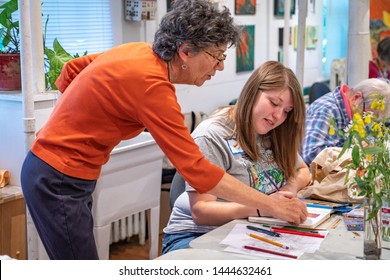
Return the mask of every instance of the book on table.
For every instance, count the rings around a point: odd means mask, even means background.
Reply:
[[[302,202],[306,204],[306,206],[310,207],[325,208],[332,209],[333,211],[331,212],[348,212],[352,210],[351,205],[352,207],[352,203],[333,202],[324,200],[321,200],[309,198],[301,198]]]
[[[266,224],[270,225],[285,226],[295,226],[301,228],[316,228],[322,223],[329,218],[331,213],[332,213],[332,209],[328,208],[324,208],[312,207],[308,206],[307,209],[309,214],[305,222],[298,225],[293,225],[285,221],[276,218],[270,217],[260,216],[262,217],[254,216],[248,217],[248,221],[250,222]]]

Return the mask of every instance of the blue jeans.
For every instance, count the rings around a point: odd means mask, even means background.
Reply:
[[[27,206],[38,233],[47,252],[50,259],[60,259],[65,260],[86,259],[91,260],[98,259],[97,250],[93,233],[92,200],[92,193],[95,189],[96,181],[79,179],[65,175],[50,166],[29,151],[22,167],[21,176],[22,189]]]
[[[171,251],[177,250],[180,249],[189,248],[189,243],[194,239],[204,234],[205,233],[184,232],[181,233],[167,234],[166,233],[163,239],[162,248],[162,254],[165,254]]]

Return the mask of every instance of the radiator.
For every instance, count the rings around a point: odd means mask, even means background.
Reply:
[[[134,235],[138,235],[140,245],[145,245],[146,233],[146,211],[140,212],[111,223],[110,244],[125,240],[127,241]]]

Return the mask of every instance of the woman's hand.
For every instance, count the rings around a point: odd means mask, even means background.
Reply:
[[[299,224],[304,222],[307,218],[308,214],[306,206],[302,201],[297,198],[292,196],[292,194],[288,192],[284,192],[280,191],[269,197],[272,198],[274,206],[267,209],[261,210],[261,215],[267,216],[271,216],[288,222],[292,224]]]
[[[296,171],[294,175],[294,177],[288,179],[286,183],[282,188],[283,191],[287,191],[292,193],[296,197],[298,192],[309,184],[311,180],[311,174],[309,169],[306,164],[303,161]]]

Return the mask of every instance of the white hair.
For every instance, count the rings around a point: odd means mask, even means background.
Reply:
[[[378,94],[384,97],[385,101],[385,111],[380,114],[384,117],[390,117],[390,85],[388,82],[388,80],[376,78],[370,78],[372,79],[367,79],[360,82],[353,88],[353,92],[359,91],[362,92],[365,107],[370,107],[374,100],[378,98]]]

